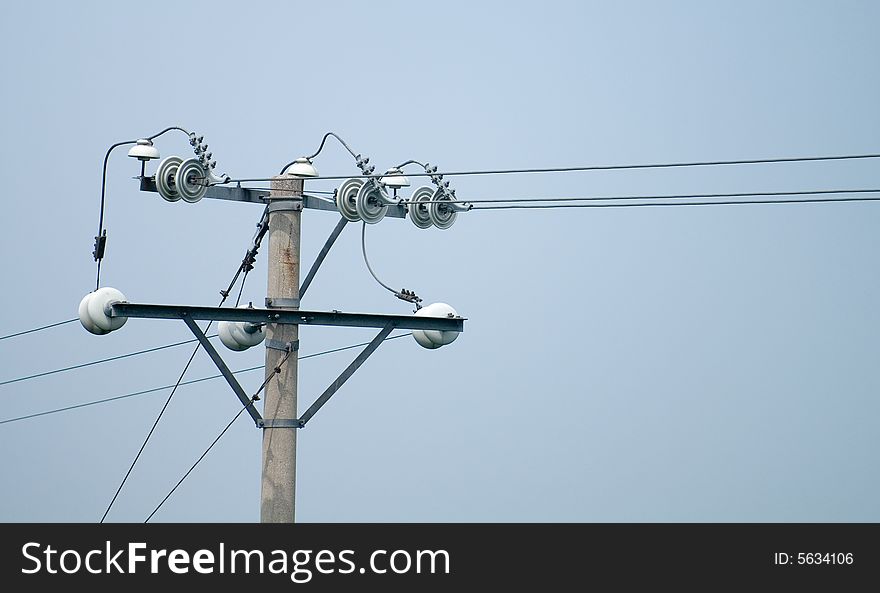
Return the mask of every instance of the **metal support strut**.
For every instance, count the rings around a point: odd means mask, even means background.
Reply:
[[[198,340],[250,415],[258,428],[264,429],[287,428],[299,429],[304,428],[307,422],[316,414],[382,343],[398,325],[395,321],[389,321],[386,325],[333,382],[298,419],[264,419],[255,408],[251,399],[240,385],[219,354],[193,319],[185,312],[181,312],[180,316]],[[292,343],[287,347],[296,347]]]
[[[198,340],[201,345],[215,364],[253,420],[259,425],[263,421],[262,417],[254,407],[253,402],[240,385],[219,354],[193,319],[184,312],[180,316]]]
[[[310,285],[321,265],[335,242],[349,221],[345,218],[340,216],[340,220],[335,227],[326,241],[323,247],[316,258],[300,288],[299,294],[300,300]]]
[[[376,336],[355,359],[306,411],[299,419],[301,423],[300,428],[304,427],[305,425],[354,373],[388,336],[395,327],[395,323],[390,321]]]

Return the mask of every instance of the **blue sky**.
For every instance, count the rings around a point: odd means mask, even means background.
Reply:
[[[468,212],[449,231],[419,230],[407,221],[389,220],[368,228],[371,261],[384,281],[451,304],[469,320],[464,334],[451,346],[428,352],[406,338],[385,344],[299,435],[297,519],[308,521],[878,521],[878,292],[878,204],[855,204]],[[81,3],[35,2],[9,6],[0,25],[3,211],[0,226],[6,272],[0,299],[0,334],[70,318],[93,282],[92,237],[96,232],[102,156],[110,144],[178,124],[204,135],[222,172],[238,177],[268,177],[292,159],[315,150],[324,132],[332,129],[380,169],[412,157],[457,170],[875,153],[880,147],[878,6],[870,2],[584,2],[508,3],[301,2]],[[105,282],[133,301],[214,305],[245,251],[261,212],[259,206],[213,201],[171,204],[136,189],[137,166],[121,150],[109,160]],[[159,393],[0,426],[0,521],[98,521],[164,400]],[[876,160],[714,168],[455,178],[458,197],[489,198],[798,190],[879,187]],[[215,380],[179,390],[108,519],[141,522],[236,412],[237,400],[225,385]],[[156,521],[256,521],[259,516],[260,432],[242,418],[156,515]],[[185,347],[0,387],[1,419],[173,383],[189,355]],[[98,338],[73,325],[0,342],[0,381],[189,338],[183,323],[131,319],[122,330]],[[372,281],[362,262],[357,230],[349,228],[333,248],[303,307],[406,314],[407,308]],[[301,362],[300,409],[307,406],[355,355],[351,351]],[[364,330],[304,328],[301,355],[371,339]],[[307,212],[303,218],[303,259],[309,262],[337,221],[333,213]],[[330,144],[315,162],[323,175],[358,173],[344,149]],[[263,302],[266,270],[263,252],[245,290],[245,300]],[[163,156],[188,152],[184,136],[169,134],[156,141]],[[232,369],[259,365],[264,352],[223,353]],[[186,378],[215,373],[202,353]],[[241,380],[252,391],[261,379],[252,373]],[[335,181],[314,181],[312,189],[333,190]]]

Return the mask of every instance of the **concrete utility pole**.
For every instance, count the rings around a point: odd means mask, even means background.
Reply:
[[[303,428],[395,329],[412,331],[416,342],[430,350],[452,342],[464,328],[464,319],[443,302],[426,306],[414,315],[354,313],[300,309],[300,295],[305,293],[336,239],[353,218],[351,200],[355,193],[373,211],[380,208],[381,216],[404,219],[410,213],[404,203],[383,204],[375,182],[349,178],[342,200],[303,194],[303,178],[317,175],[307,158],[289,164],[291,174],[272,177],[270,193],[261,188],[228,187],[224,184],[199,185],[192,178],[201,161],[169,157],[161,162],[154,177],[139,177],[141,191],[157,192],[170,202],[182,198],[197,201],[204,197],[264,205],[268,200],[265,222],[261,216],[260,230],[263,246],[268,239],[268,283],[265,307],[234,308],[136,303],[127,301],[120,292],[107,287],[86,296],[87,311],[78,314],[85,329],[100,334],[120,328],[127,318],[172,319],[184,322],[216,366],[262,435],[262,454],[260,516],[263,523],[293,523],[295,519],[296,431]],[[300,325],[370,328],[381,330],[300,416],[297,409],[298,329]],[[255,345],[260,341],[236,336],[239,331],[254,335],[254,327],[265,327],[266,356],[263,415],[196,322],[206,320],[228,323],[225,345],[236,352]],[[301,216],[304,208],[342,215],[300,284],[301,261],[300,246]],[[447,229],[455,215],[443,211],[434,226]],[[372,172],[365,160],[359,162],[366,175]],[[397,295],[405,300],[416,295],[402,291]],[[199,144],[197,156],[206,149]],[[149,158],[159,158],[154,150]]]
[[[268,277],[267,306],[299,309],[300,255],[300,236],[302,208],[302,180],[279,176],[272,180],[268,220]],[[263,428],[261,496],[261,523],[294,523],[295,513],[296,427],[276,426]],[[281,372],[268,382],[265,389],[264,418],[270,426],[272,420],[297,419],[298,325],[269,323],[266,327],[266,376],[271,374],[288,353],[283,349],[285,344],[292,344],[294,349],[281,367]]]

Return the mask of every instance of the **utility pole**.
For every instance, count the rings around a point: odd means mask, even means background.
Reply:
[[[263,428],[261,494],[261,523],[293,523],[295,515],[296,426],[271,426],[275,420],[297,419],[298,325],[270,323],[266,327],[266,378],[280,367],[280,371],[265,387],[264,416],[269,426]],[[271,182],[268,219],[268,273],[267,306],[299,310],[300,238],[302,207],[302,180],[279,176]],[[286,347],[293,349],[285,363],[280,364],[287,354]]]
[[[262,523],[294,523],[295,517],[296,435],[395,330],[412,330],[413,339],[421,346],[432,350],[450,343],[464,330],[464,319],[445,303],[434,303],[407,315],[360,313],[300,309],[300,302],[339,235],[350,222],[377,223],[385,217],[402,219],[408,217],[420,228],[449,228],[458,212],[470,208],[458,205],[435,168],[425,168],[437,188],[421,187],[415,193],[422,206],[409,208],[408,203],[388,196],[385,187],[396,189],[408,185],[399,168],[390,169],[384,177],[376,179],[369,161],[352,152],[365,178],[347,179],[331,199],[303,193],[303,179],[318,176],[309,156],[300,158],[285,167],[286,174],[272,177],[270,190],[227,185],[232,179],[213,175],[214,164],[202,137],[188,131],[197,158],[167,157],[160,162],[154,176],[145,176],[143,163],[139,180],[141,191],[156,192],[169,202],[183,201],[194,203],[206,198],[267,205],[258,236],[268,241],[268,280],[265,307],[230,308],[129,302],[121,291],[106,286],[90,293],[79,303],[79,320],[87,331],[100,336],[123,327],[128,318],[183,320],[223,376],[244,409],[262,432],[260,517]],[[298,328],[302,325],[371,328],[380,330],[300,416],[297,412]],[[263,415],[255,407],[256,396],[249,396],[197,322],[217,320],[221,343],[232,351],[241,351],[265,341],[266,352]],[[336,213],[338,221],[300,284],[301,261],[300,244],[301,220],[303,208]],[[160,158],[150,140],[172,129],[185,130],[175,127],[136,142],[129,155],[144,161]],[[403,301],[419,302],[415,294],[404,289],[398,292],[383,284]],[[242,264],[252,263],[259,243],[257,238]],[[96,259],[104,244],[96,242]]]

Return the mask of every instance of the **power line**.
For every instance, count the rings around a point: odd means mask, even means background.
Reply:
[[[95,242],[93,254],[95,260],[97,264],[96,281],[96,291],[100,286],[101,265],[105,250],[107,235],[104,227],[105,209],[105,201],[108,159],[113,150],[118,147],[131,144],[137,144],[139,140],[135,140],[123,141],[112,144],[108,149],[105,155],[103,163],[102,176],[101,192],[99,212],[99,222],[98,233],[95,238]],[[189,135],[189,132],[182,128],[177,126],[171,126],[145,139],[151,141],[168,132],[174,130],[179,130]]]
[[[572,197],[507,198],[449,200],[427,200],[416,202],[407,199],[401,203],[423,205],[432,203],[461,204],[528,203],[576,202],[591,201],[659,200],[670,199],[717,198],[815,195],[860,194],[880,193],[880,189],[859,189],[850,189],[810,190],[790,191],[768,191],[721,193],[669,194],[649,195],[629,195],[607,196]]]
[[[240,286],[239,292],[235,302],[235,308],[239,307],[241,299],[247,278],[250,270],[245,270],[242,279]]]
[[[0,382],[0,386],[11,384],[59,373],[123,359],[140,355],[154,352],[196,342],[196,338],[190,340],[182,341],[116,356],[89,362],[52,370],[21,377]],[[217,335],[213,334],[207,338],[217,337]]]
[[[145,520],[144,523],[147,523],[190,474],[195,468],[199,464],[239,417],[250,404],[255,400],[252,398],[249,402],[240,408],[240,409],[208,447],[185,473]]]
[[[429,177],[433,175],[452,176],[462,176],[520,174],[558,173],[612,170],[651,169],[762,164],[856,160],[880,158],[880,154],[864,154],[773,158],[729,160],[675,162],[667,163],[595,165],[559,167],[510,169],[471,170],[426,173],[406,173],[411,177]],[[318,176],[308,179],[313,180],[340,180],[354,177],[359,178],[382,178],[383,174]],[[270,181],[272,178],[252,178],[248,179],[230,179],[225,183],[236,183]]]
[[[281,372],[281,368],[288,360],[294,350],[290,347],[286,354],[279,362],[273,370],[264,380],[258,389],[252,396],[249,401],[244,404],[226,426],[202,454],[184,474],[175,485],[155,508],[146,519],[144,523],[148,522],[204,458],[240,416],[245,409],[259,399],[259,395],[269,383],[270,379]]]
[[[156,428],[166,409],[181,383],[184,376],[194,359],[201,345],[197,344],[190,357],[183,369],[164,404],[149,431],[112,498],[99,523],[103,523],[116,500],[123,487]],[[209,321],[208,327],[211,326]]]
[[[253,266],[262,240],[268,230],[268,223],[269,205],[267,204],[261,217],[251,244],[226,290],[220,290],[221,298],[218,307],[222,307],[226,301],[239,276],[244,273],[245,277]],[[195,348],[177,380],[132,462],[103,515],[99,523],[103,523],[118,496],[170,403],[201,346],[200,342]],[[210,321],[204,329],[205,334],[214,322]]]
[[[2,336],[0,336],[0,340],[3,340],[40,331],[51,328],[56,327],[78,321],[78,318],[75,318],[66,320],[31,329],[9,334]]]
[[[91,401],[64,407],[3,420],[0,420],[0,424],[4,424],[33,418],[76,409],[143,395],[168,389],[173,387],[173,385],[164,385],[166,386],[157,387],[126,394]],[[180,383],[180,386],[184,386],[215,379],[222,377],[222,375],[218,374],[217,375],[209,376],[187,381]],[[253,371],[264,368],[264,365],[234,371],[233,374],[239,374]]]
[[[880,201],[880,197],[856,197],[852,198],[819,198],[784,200],[749,200],[727,201],[699,201],[677,202],[648,202],[613,204],[586,204],[582,203],[568,204],[521,204],[505,205],[475,206],[472,210],[545,209],[578,208],[616,208],[639,207],[686,206],[718,206],[741,205],[790,204],[848,202],[865,202]]]
[[[380,280],[371,267],[367,255],[365,241],[365,236],[366,222],[362,222],[361,242],[362,252],[364,261],[369,272],[379,285],[396,295],[398,291],[392,288]]]
[[[91,406],[153,393],[171,388],[175,385],[166,385],[134,392],[90,401],[73,405],[6,419],[0,421],[0,425],[71,410]],[[351,345],[323,351],[299,357],[300,361],[329,354],[367,346],[369,341]],[[218,374],[182,382],[179,386],[184,386],[221,378],[222,374]],[[234,371],[233,374],[241,374],[265,368],[261,365]],[[393,340],[411,335],[411,332],[388,337],[385,341]]]

